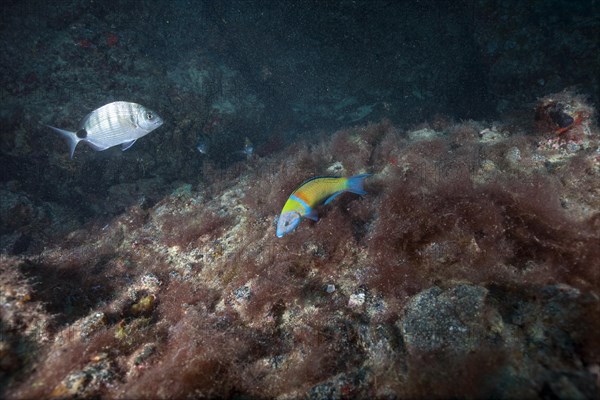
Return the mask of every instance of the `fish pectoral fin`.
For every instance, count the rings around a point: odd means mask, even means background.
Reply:
[[[135,143],[137,139],[135,139],[130,141],[124,142],[122,144],[122,151],[124,151],[130,148]]]
[[[342,193],[344,192],[342,191],[340,191],[335,193],[327,199],[324,203],[324,205],[326,205],[330,203],[332,201],[338,196]]]
[[[308,213],[304,215],[304,217],[310,219],[314,221],[318,221],[318,216],[316,211],[314,210],[313,210]]]

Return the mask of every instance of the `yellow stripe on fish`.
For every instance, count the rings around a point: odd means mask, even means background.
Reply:
[[[292,193],[286,202],[279,218],[277,228],[277,236],[281,237],[293,231],[298,225],[302,218],[308,218],[317,221],[318,217],[314,208],[321,204],[327,204],[340,194],[346,192],[350,192],[362,195],[366,193],[363,188],[363,180],[372,174],[362,174],[350,177],[314,177],[304,182],[296,189]]]

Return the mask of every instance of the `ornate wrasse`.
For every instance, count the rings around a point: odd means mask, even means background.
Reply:
[[[81,141],[85,142],[95,150],[100,151],[118,145],[122,145],[122,150],[126,150],[134,144],[137,139],[146,135],[163,124],[163,121],[158,114],[137,103],[118,101],[103,106],[91,112],[80,122],[79,129],[75,132],[61,129],[47,125],[60,134],[67,140],[70,150],[70,157],[72,158],[77,144]]]
[[[314,207],[323,204],[327,204],[343,192],[350,192],[362,195],[366,193],[363,188],[363,180],[372,174],[362,174],[350,177],[314,177],[304,182],[296,189],[291,194],[285,204],[278,220],[277,229],[276,233],[279,238],[291,232],[297,227],[302,218],[308,218],[317,221],[318,217]]]

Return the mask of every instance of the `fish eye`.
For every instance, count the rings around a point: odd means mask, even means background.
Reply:
[[[152,120],[154,117],[152,113],[148,112],[146,116],[148,120]]]

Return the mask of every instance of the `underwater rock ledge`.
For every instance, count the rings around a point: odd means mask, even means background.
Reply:
[[[160,398],[245,396],[251,398],[423,398],[427,397],[564,398],[598,398],[600,365],[599,339],[600,181],[599,133],[590,116],[577,137],[559,137],[543,128],[537,131],[522,126],[471,121],[418,126],[404,133],[385,121],[338,132],[315,143],[296,144],[268,157],[243,161],[226,170],[206,169],[200,183],[186,184],[152,203],[134,202],[114,218],[80,227],[35,253],[3,254],[0,260],[2,318],[0,348],[4,398]],[[319,222],[303,221],[296,231],[278,239],[273,221],[296,184],[329,171],[349,176],[369,172],[365,196],[346,194],[319,210]]]

